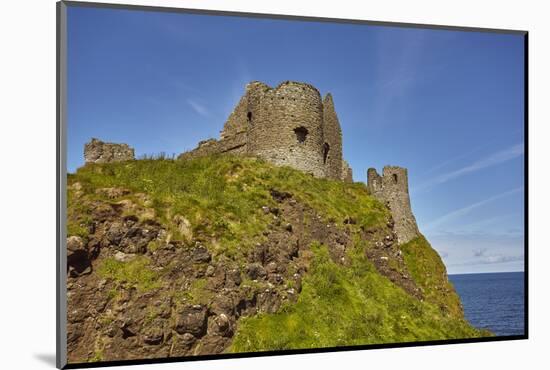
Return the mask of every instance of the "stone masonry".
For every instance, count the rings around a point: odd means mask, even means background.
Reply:
[[[135,159],[134,149],[126,144],[106,143],[95,138],[93,138],[90,142],[85,144],[84,149],[84,157],[86,163],[102,163],[124,161]]]
[[[254,81],[248,84],[245,93],[226,122],[218,140],[212,139],[201,142],[197,148],[178,157],[183,159],[219,153],[241,154],[257,156],[277,165],[289,166],[321,178],[328,178],[352,182],[352,168],[342,159],[342,132],[335,110],[332,96],[328,93],[323,100],[318,90],[309,84],[290,81],[286,81],[273,88],[261,82]]]
[[[407,169],[395,166],[384,166],[382,177],[377,173],[376,169],[372,168],[368,169],[367,176],[367,185],[371,194],[384,203],[390,208],[395,225],[394,226],[398,239],[398,244],[404,244],[411,240],[420,234],[416,221],[411,209],[410,199],[408,189],[408,178]]]

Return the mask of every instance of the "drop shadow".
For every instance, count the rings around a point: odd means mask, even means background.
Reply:
[[[56,367],[56,355],[51,353],[43,353],[39,354],[34,354],[34,357],[44,363],[53,367]]]

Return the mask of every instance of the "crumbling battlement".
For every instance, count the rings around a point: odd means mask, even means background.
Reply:
[[[218,140],[214,139],[205,140],[199,143],[198,147],[191,151],[183,153],[178,156],[178,159],[189,159],[215,154],[229,153],[234,154],[246,154],[247,137],[246,132],[240,132],[223,139]]]
[[[352,174],[352,170],[348,163],[344,160],[342,160],[342,165],[341,163],[342,169],[341,176],[341,180],[345,182],[349,182],[349,183],[353,182]]]
[[[102,163],[122,161],[133,160],[135,159],[134,149],[127,144],[107,143],[93,137],[90,142],[85,144],[84,149],[84,157],[86,163]]]
[[[218,153],[245,154],[257,156],[277,165],[286,165],[322,178],[329,178],[352,182],[352,170],[342,158],[342,135],[339,121],[335,111],[332,97],[329,93],[323,100],[315,87],[306,83],[286,81],[273,88],[261,82],[255,81],[247,85],[245,93],[226,122],[218,140],[209,140],[192,151],[181,154],[178,158],[182,159]]]
[[[408,178],[407,169],[395,166],[384,166],[383,173],[381,177],[374,168],[369,168],[367,174],[367,185],[371,194],[384,203],[390,208],[395,225],[394,227],[397,235],[399,244],[406,243],[419,235],[418,227],[414,216],[411,209],[410,199],[408,189]]]

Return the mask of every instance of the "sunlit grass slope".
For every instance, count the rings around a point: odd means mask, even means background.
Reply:
[[[350,184],[313,177],[290,168],[276,167],[258,159],[226,156],[212,156],[184,161],[156,159],[94,165],[90,163],[69,176],[69,186],[77,182],[88,200],[109,201],[99,189],[110,188],[128,188],[130,198],[134,197],[137,204],[142,203],[145,195],[148,207],[154,209],[156,220],[170,230],[175,215],[184,215],[190,222],[194,239],[217,242],[208,248],[216,248],[215,255],[223,254],[237,261],[242,260],[261,238],[271,218],[260,210],[264,206],[277,206],[271,194],[272,190],[291,193],[294,199],[310,207],[324,219],[342,227],[344,220],[354,219],[353,229],[369,230],[385,227],[389,216],[388,210],[371,196],[363,183]],[[314,255],[297,302],[286,304],[278,313],[253,315],[239,320],[236,333],[229,351],[255,351],[433,340],[476,337],[490,334],[471,327],[464,319],[458,297],[448,282],[443,262],[422,236],[402,246],[406,266],[425,297],[422,301],[413,297],[378,272],[365,253],[365,243],[356,237],[352,248],[348,248],[346,266],[333,262],[325,246],[315,243],[311,247]],[[100,273],[125,282],[134,281],[138,289],[145,290],[160,286],[157,275],[151,273],[142,278],[138,270],[147,271],[147,259],[139,259],[137,268],[123,268],[115,261],[103,264]],[[68,234],[86,237],[89,210],[69,192]],[[179,231],[174,227],[172,231],[176,239]]]

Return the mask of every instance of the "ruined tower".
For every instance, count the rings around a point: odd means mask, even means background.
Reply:
[[[277,165],[287,165],[302,171],[310,173],[317,177],[326,177],[326,172],[323,160],[323,107],[320,94],[314,87],[306,84],[290,82],[286,82],[273,89],[262,83],[252,83],[247,90],[249,97],[249,110],[247,114],[249,121],[247,152],[255,155]]]
[[[381,177],[374,168],[369,168],[367,174],[367,185],[371,194],[384,203],[390,208],[395,224],[394,228],[397,234],[399,244],[406,243],[419,235],[418,227],[414,216],[411,209],[410,199],[408,189],[408,178],[407,169],[395,166],[385,166]]]
[[[352,170],[342,158],[342,133],[331,94],[327,94],[324,100],[316,88],[306,83],[286,81],[273,88],[261,82],[255,81],[247,84],[245,93],[226,122],[220,135],[220,140],[208,140],[200,143],[198,148],[183,154],[179,158],[187,158],[217,153],[244,154],[257,156],[277,165],[289,166],[320,178],[328,178],[352,182]]]
[[[92,138],[90,142],[86,143],[84,147],[84,157],[86,163],[103,163],[123,161],[131,160],[135,159],[134,149],[128,145],[123,143],[110,143],[104,142],[96,138]]]

